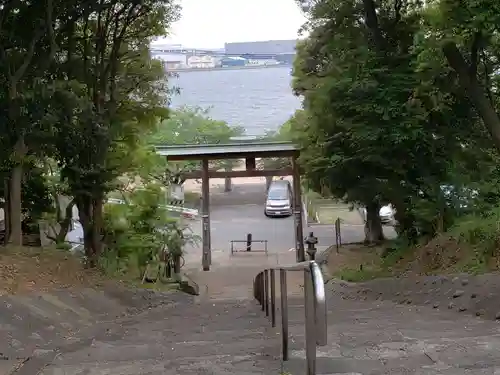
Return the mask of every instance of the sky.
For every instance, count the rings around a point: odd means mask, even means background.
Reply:
[[[223,48],[225,42],[239,42],[273,40],[285,40],[299,38],[298,31],[306,19],[294,0],[180,0],[179,2],[182,7],[181,19],[173,25],[172,33],[169,38],[159,40],[154,44],[165,43],[180,44],[188,48]]]

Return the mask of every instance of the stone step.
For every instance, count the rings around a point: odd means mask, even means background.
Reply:
[[[107,328],[105,332],[101,329],[93,334],[93,339],[88,343],[82,342],[80,347],[73,345],[67,352],[63,347],[55,362],[43,371],[41,375],[57,375],[65,373],[105,374],[109,375],[174,374],[252,374],[276,375],[280,374],[279,346],[280,340],[275,331],[269,327],[267,320],[253,301],[226,301],[196,304],[180,304],[173,308],[157,308],[143,314],[119,320],[113,324],[105,324]]]
[[[198,356],[204,357],[229,355],[238,356],[244,356],[250,353],[262,355],[271,352],[275,352],[276,342],[267,342],[264,334],[248,336],[244,330],[231,337],[215,337],[211,340],[194,341],[187,337],[181,337],[182,341],[174,342],[166,342],[162,340],[154,341],[154,340],[134,342],[132,338],[121,340],[117,342],[112,340],[106,341],[98,341],[94,340],[90,346],[62,356],[58,364],[65,365],[73,363],[100,362],[119,362],[132,356],[134,360],[139,361],[154,359],[173,360],[181,357],[194,358]]]
[[[177,375],[181,374],[187,375],[281,375],[281,363],[272,357],[254,353],[248,353],[241,355],[226,354],[215,356],[207,356],[197,355],[190,357],[179,357],[172,359],[166,359],[158,358],[142,360],[136,360],[124,359],[113,362],[91,362],[61,365],[57,359],[55,364],[44,369],[39,375],[83,374],[88,375]]]
[[[101,321],[114,321],[126,314],[137,310],[141,303],[147,305],[148,301],[144,300],[142,292],[128,293],[133,296],[128,298],[126,292],[121,299],[112,297],[103,292],[88,289],[75,292],[68,290],[56,290],[49,293],[35,293],[28,295],[0,296],[0,337],[7,340],[0,340],[0,351],[5,357],[12,358],[29,357],[34,350],[65,345],[98,330],[97,323]],[[166,306],[173,306],[172,296],[168,302],[165,297]]]
[[[57,314],[51,317],[45,308],[43,309],[33,303],[22,298],[17,299],[2,298],[0,305],[0,337],[7,337],[7,340],[0,343],[1,347],[0,351],[10,358],[24,357],[29,355],[33,350],[50,344],[60,340],[69,335],[76,327],[72,324],[65,325],[64,323],[57,320]]]

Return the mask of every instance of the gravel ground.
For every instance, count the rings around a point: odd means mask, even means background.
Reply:
[[[400,304],[413,305],[428,305],[435,309],[455,311],[460,313],[474,315],[487,319],[500,320],[500,275],[495,273],[476,276],[462,274],[442,276],[418,276],[378,279],[361,283],[350,283],[343,281],[335,280],[329,281],[328,288],[332,293],[345,299],[366,300],[390,300]]]

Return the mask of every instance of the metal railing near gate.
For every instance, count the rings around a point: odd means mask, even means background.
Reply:
[[[281,316],[282,359],[286,362],[289,358],[289,335],[287,279],[287,272],[303,272],[304,276],[304,289],[306,357],[307,375],[316,375],[316,346],[323,346],[327,344],[327,317],[326,298],[323,277],[319,265],[314,261],[307,261],[288,266],[280,266],[263,270],[256,277],[254,281],[254,297],[260,304],[267,317],[271,315],[271,321],[272,327],[276,327],[276,272],[279,272]]]
[[[264,252],[267,256],[268,252],[268,241],[266,240],[255,240],[252,239],[248,240],[232,240],[230,241],[230,245],[231,255],[236,254],[234,253],[249,252]],[[257,248],[259,249],[252,248],[252,245],[255,243],[264,245],[263,248]],[[244,248],[240,249],[236,248],[237,243],[238,244],[245,244]]]

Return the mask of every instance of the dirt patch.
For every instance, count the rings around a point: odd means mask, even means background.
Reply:
[[[479,264],[477,253],[473,249],[451,237],[444,236],[435,239],[426,245],[404,251],[398,250],[389,253],[382,247],[368,248],[362,245],[348,246],[341,249],[338,255],[334,248],[329,252],[327,268],[333,277],[328,287],[333,294],[345,299],[370,300],[390,300],[399,304],[416,305],[425,305],[435,309],[440,309],[478,316],[483,318],[500,320],[500,273],[469,274],[461,271],[473,271],[498,269],[496,260],[492,258],[488,264]]]
[[[499,263],[500,259],[495,254],[489,253],[481,246],[475,248],[463,241],[460,241],[453,237],[443,235],[416,249],[415,254],[415,258],[411,265],[410,270],[418,274],[449,273],[455,273],[463,271],[467,273],[484,273],[490,271],[496,271],[500,268]]]
[[[104,278],[96,271],[88,270],[84,269],[80,261],[75,257],[66,251],[53,249],[30,248],[0,247],[0,296],[6,294],[28,293],[35,291],[46,291],[52,289],[58,289],[72,287],[92,287],[102,285]]]
[[[460,274],[461,275],[433,276],[420,276],[378,279],[355,284],[337,280],[331,282],[328,286],[332,293],[344,299],[371,300],[390,300],[398,304],[415,305],[425,305],[431,308],[451,311],[478,316],[483,318],[500,320],[500,307],[498,303],[500,299],[500,274],[494,274],[476,275],[476,276]]]
[[[369,247],[360,244],[343,246],[338,254],[334,248],[329,250],[328,261],[328,266],[331,274],[347,281],[364,281],[378,277],[422,275],[453,274],[465,273],[470,274],[481,274],[499,270],[499,258],[489,255],[485,255],[484,250],[472,248],[469,244],[460,241],[453,237],[444,235],[434,239],[428,243],[411,248],[405,248],[396,240],[387,242],[379,246]]]
[[[147,309],[177,301],[190,301],[191,297],[184,293],[178,293],[178,287],[169,285],[160,288],[154,284],[143,284],[133,283],[127,279],[109,279],[98,270],[91,270],[84,268],[80,260],[67,251],[48,248],[22,248],[0,247],[0,297],[14,295],[33,296],[42,293],[59,293],[67,289],[69,295],[79,295],[86,290],[95,291],[96,295],[103,293],[109,298],[119,303],[123,309],[125,315],[139,312]]]

